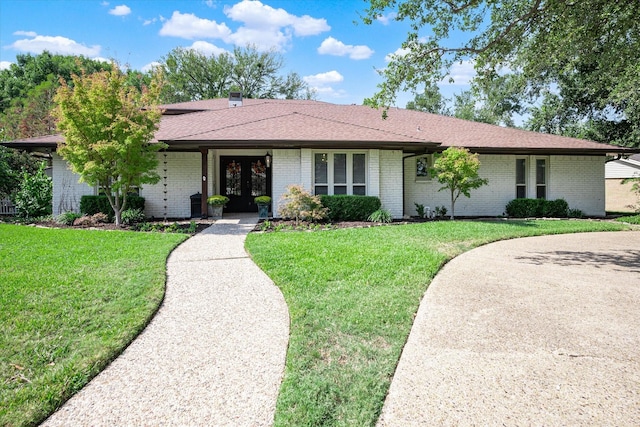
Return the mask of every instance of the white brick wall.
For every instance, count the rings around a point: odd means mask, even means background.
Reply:
[[[402,151],[379,150],[379,182],[380,188],[379,195],[383,208],[389,210],[393,218],[402,218],[403,214],[403,190],[402,186],[403,178],[403,155]]]
[[[471,191],[471,198],[460,195],[455,205],[455,214],[462,216],[495,216],[503,214],[507,203],[515,197],[515,158],[527,158],[528,174],[528,197],[535,198],[535,158],[547,158],[548,177],[547,188],[547,199],[565,198],[571,208],[576,208],[591,216],[604,216],[604,156],[549,156],[481,155],[479,175],[489,180],[488,185]],[[435,179],[424,181],[415,181],[415,156],[404,160],[406,174],[404,178],[405,190],[404,215],[416,215],[415,202],[432,208],[444,205],[450,211],[450,194],[449,190],[437,191],[442,185]]]
[[[293,149],[274,149],[272,163],[272,208],[276,217],[279,207],[279,203],[282,196],[286,191],[287,187],[292,184],[303,184],[301,174],[301,150]],[[306,190],[311,190],[308,186]]]
[[[53,199],[52,204],[53,215],[58,215],[64,212],[70,211],[79,212],[80,200],[83,195],[92,195],[96,194],[95,189],[84,183],[79,182],[79,175],[75,174],[67,167],[67,163],[57,154],[53,152],[52,158]]]
[[[166,218],[187,218],[191,216],[191,208],[190,195],[201,192],[201,152],[180,153],[176,152],[157,153],[159,163],[157,171],[161,178],[159,182],[153,185],[145,184],[139,194],[145,198],[145,215],[148,217],[163,218],[166,213]],[[167,185],[166,204],[164,200],[165,181]],[[166,154],[166,172],[164,171]]]

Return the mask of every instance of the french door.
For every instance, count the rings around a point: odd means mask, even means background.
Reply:
[[[257,212],[257,207],[254,201],[255,196],[267,195],[271,197],[271,169],[266,167],[265,161],[264,157],[236,156],[220,156],[220,173],[221,193],[230,198],[224,211],[231,212]]]

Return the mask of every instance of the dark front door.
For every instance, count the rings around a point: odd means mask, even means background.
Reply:
[[[222,194],[226,195],[230,199],[224,211],[231,212],[257,212],[257,207],[254,201],[255,196],[266,195],[271,196],[271,169],[266,167],[264,157],[234,156],[221,156],[220,161],[220,181]]]

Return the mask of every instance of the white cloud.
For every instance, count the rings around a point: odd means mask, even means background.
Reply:
[[[108,1],[104,1],[100,3],[101,5],[105,7],[108,6],[109,6],[109,2]]]
[[[157,22],[158,18],[151,18],[153,19],[148,19],[143,21],[143,26],[147,26],[153,23]]]
[[[19,36],[36,37],[37,35],[37,33],[32,31],[17,31],[12,34],[15,35]]]
[[[356,60],[367,59],[375,52],[365,45],[347,45],[332,37],[325,39],[317,50],[321,54],[340,56],[348,55],[352,59]]]
[[[332,85],[340,83],[345,79],[339,72],[333,70],[327,72],[303,77],[303,79],[310,87],[313,90],[319,95],[325,98],[340,98],[346,96],[346,91],[342,89],[335,89]]]
[[[303,77],[303,80],[307,83],[312,86],[325,86],[330,84],[343,82],[344,78],[339,72],[333,70],[328,72],[311,75]]]
[[[130,14],[131,10],[128,6],[124,5],[119,5],[110,10],[109,11],[108,13],[112,15],[119,16],[125,16]]]
[[[391,12],[385,15],[381,15],[376,18],[378,22],[379,22],[386,26],[387,25],[398,16],[396,12]]]
[[[443,85],[469,85],[472,79],[476,76],[476,72],[474,68],[474,61],[462,61],[462,63],[457,63],[453,64],[450,70],[449,76],[442,80],[441,83]],[[451,78],[453,82],[450,81]]]
[[[290,42],[292,35],[299,36],[307,36],[320,34],[331,29],[325,19],[319,19],[306,15],[300,17],[289,13],[281,8],[277,9],[255,0],[244,0],[234,5],[225,7],[224,12],[230,19],[244,24],[230,39],[237,45],[255,44],[260,50],[267,50],[273,48],[281,50]]]
[[[409,53],[409,49],[402,48],[398,48],[395,52],[388,54],[384,57],[386,62],[390,62],[392,60],[396,57],[401,58],[405,56]]]
[[[95,45],[89,47],[62,36],[43,36],[33,33],[30,39],[24,39],[18,40],[8,47],[10,47],[19,51],[35,53],[39,54],[46,50],[53,53],[68,55],[83,55],[89,57],[94,57],[100,55],[101,46]]]
[[[219,24],[213,20],[204,19],[188,13],[183,14],[178,11],[174,11],[170,19],[165,21],[160,31],[160,35],[167,36],[173,36],[187,39],[202,38],[209,38],[227,40],[232,31],[223,23]]]
[[[152,62],[147,64],[142,67],[141,70],[142,72],[146,73],[150,71],[151,71],[157,67],[161,66],[161,64],[159,62],[155,61]]]
[[[204,41],[195,41],[188,49],[194,50],[204,55],[209,56],[216,56],[229,51]]]
[[[12,63],[8,61],[0,61],[0,70],[2,70],[9,69]]]

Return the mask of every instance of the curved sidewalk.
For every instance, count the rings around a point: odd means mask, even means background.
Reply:
[[[163,304],[150,324],[117,359],[45,422],[43,426],[179,426],[184,425],[237,426],[259,426],[272,425],[277,395],[283,374],[289,331],[289,315],[283,296],[266,275],[253,263],[244,250],[245,235],[256,225],[256,217],[239,218],[220,220],[206,230],[189,239],[173,251],[167,262],[167,288]]]
[[[640,425],[640,231],[608,233],[592,233],[525,238],[494,243],[467,252],[449,262],[432,282],[422,302],[390,388],[378,426],[563,425]]]

